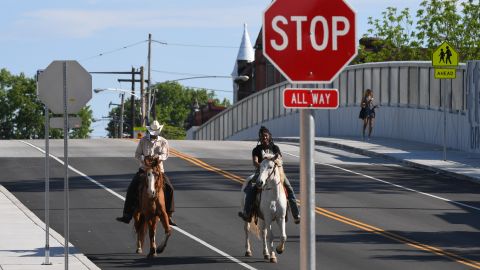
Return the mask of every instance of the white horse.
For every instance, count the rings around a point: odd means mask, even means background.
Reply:
[[[283,181],[284,175],[281,158],[275,158],[275,156],[270,154],[265,154],[264,159],[260,165],[259,176],[256,182],[257,188],[261,188],[262,192],[259,209],[260,226],[262,234],[263,246],[263,254],[265,259],[273,263],[277,262],[275,251],[273,249],[273,241],[274,237],[271,226],[272,222],[275,220],[281,233],[280,243],[276,246],[276,250],[280,255],[285,249],[285,244],[287,237],[285,227],[285,220],[287,208],[287,201],[283,186]],[[256,228],[253,218],[251,223],[245,222],[244,226],[246,239],[245,246],[246,249],[245,256],[252,256],[249,234],[249,230]],[[248,181],[254,176],[250,176],[245,182],[242,188],[242,195]],[[244,200],[242,200],[242,207],[243,209]]]

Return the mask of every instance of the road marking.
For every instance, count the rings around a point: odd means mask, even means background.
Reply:
[[[387,238],[407,245],[412,247],[438,255],[446,257],[454,261],[476,269],[480,269],[480,262],[462,257],[456,254],[441,249],[436,247],[420,243],[402,236],[398,235],[359,221],[352,219],[346,217],[322,208],[316,206],[315,211],[316,213],[324,216],[355,227],[374,234],[380,235]],[[227,178],[240,183],[244,182],[243,178],[234,174],[224,171],[223,170],[208,164],[198,159],[171,148],[170,151],[176,156],[212,172],[216,172]],[[339,168],[356,174],[363,175],[352,171],[338,167]],[[372,178],[372,177],[365,175],[365,177]],[[298,199],[297,202],[301,204],[301,203]],[[296,156],[291,154],[289,155]]]
[[[420,194],[440,200],[461,206],[467,208],[474,209],[472,210],[480,211],[480,208],[459,202],[450,200],[450,199],[427,193],[416,190],[400,185],[396,184],[383,180],[364,174],[347,169],[334,165],[325,163],[315,162],[315,164],[323,165],[331,167],[348,172],[354,174],[376,181],[380,182],[397,187],[398,188],[416,193]],[[294,157],[300,158],[299,156],[286,152],[284,152],[284,153]]]
[[[205,246],[211,250],[240,265],[250,270],[257,270],[257,269],[243,262],[213,246],[205,241],[197,237],[178,227],[172,226],[172,228],[193,240]],[[70,165],[68,165],[69,169],[74,172],[90,181],[95,184],[104,189],[121,200],[125,201],[125,198],[111,189],[107,187],[76,169]],[[44,154],[47,153],[43,149],[25,141],[19,140],[23,143],[36,149]],[[61,164],[64,165],[63,161],[57,157],[51,154],[48,155],[52,158]],[[230,175],[230,173],[226,173],[225,175]]]

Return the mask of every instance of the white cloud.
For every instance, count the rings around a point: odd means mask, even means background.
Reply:
[[[20,18],[15,21],[12,28],[18,36],[33,36],[37,38],[44,36],[57,37],[85,38],[99,33],[103,31],[125,28],[133,29],[178,28],[213,28],[236,27],[240,26],[245,22],[253,22],[260,23],[263,10],[256,8],[251,8],[226,7],[222,8],[209,8],[186,10],[165,9],[161,10],[85,10],[63,9],[45,9],[24,13]]]

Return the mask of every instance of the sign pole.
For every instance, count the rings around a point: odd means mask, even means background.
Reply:
[[[68,165],[68,116],[67,103],[68,99],[67,94],[67,84],[66,80],[67,72],[67,63],[63,61],[63,79],[64,113],[64,199],[65,203],[64,208],[64,232],[65,236],[64,237],[65,241],[64,245],[65,263],[65,270],[68,270],[69,243],[69,188]]]
[[[446,100],[447,95],[446,93],[447,89],[446,84],[445,82],[448,80],[444,80],[443,91],[444,92],[443,95],[443,159],[445,162],[447,158],[446,155],[446,142],[447,130],[446,132],[447,127],[447,123]]]
[[[49,265],[53,264],[49,261],[50,252],[49,239],[49,110],[47,105],[45,105],[45,230],[46,234],[45,247],[45,262],[41,265]]]
[[[316,240],[315,225],[315,181],[314,146],[314,134],[315,128],[313,110],[311,109],[301,109],[300,113],[300,180],[301,214],[302,220],[300,230],[300,270],[311,270],[316,269],[316,249],[315,244]]]

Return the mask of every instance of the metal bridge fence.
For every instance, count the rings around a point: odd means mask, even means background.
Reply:
[[[456,69],[456,79],[446,80],[434,79],[434,70],[429,61],[402,61],[400,62],[379,62],[348,66],[341,73],[331,84],[321,84],[299,85],[286,82],[271,86],[240,101],[215,116],[194,131],[190,133],[190,139],[203,140],[217,140],[240,139],[238,134],[253,134],[244,131],[256,128],[260,125],[276,122],[278,126],[279,119],[285,119],[281,124],[283,130],[293,129],[287,134],[298,134],[298,124],[294,123],[298,117],[298,109],[284,109],[283,104],[283,89],[291,87],[335,88],[339,90],[339,109],[328,111],[328,133],[322,135],[359,135],[358,112],[364,90],[368,88],[373,89],[376,104],[380,105],[382,112],[387,112],[388,117],[392,118],[415,110],[416,114],[410,117],[413,122],[419,115],[441,115],[444,104],[448,114],[454,117],[466,117],[467,106],[466,65],[462,64]],[[386,127],[390,133],[379,134],[385,136],[396,136],[396,130],[391,127]],[[345,118],[349,118],[339,130],[330,128],[342,125],[338,122]],[[419,140],[424,140],[433,135],[424,133]],[[336,119],[332,124],[331,113],[337,114]],[[319,110],[318,116],[325,115],[325,111]],[[452,147],[465,148],[453,143]],[[437,139],[430,143],[438,143]],[[444,91],[447,92],[444,100]],[[385,121],[386,125],[391,121]]]

